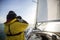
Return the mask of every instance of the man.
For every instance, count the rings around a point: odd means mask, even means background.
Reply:
[[[9,11],[8,15],[7,16],[7,21],[3,24],[5,24],[5,26],[4,30],[6,35],[6,39],[4,40],[25,40],[24,33],[25,29],[27,28],[28,24],[24,23],[18,21],[16,17],[17,16],[14,11]]]

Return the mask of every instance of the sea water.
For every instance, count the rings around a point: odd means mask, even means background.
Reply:
[[[0,23],[0,40],[4,40],[5,38],[4,28],[4,24],[2,23]]]

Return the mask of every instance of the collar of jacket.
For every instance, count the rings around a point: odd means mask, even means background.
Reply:
[[[7,23],[5,24],[11,24],[17,20],[16,18]]]

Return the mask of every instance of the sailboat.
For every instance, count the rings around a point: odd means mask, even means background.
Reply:
[[[37,6],[36,19],[35,28],[33,29],[33,33],[37,35],[36,36],[39,38],[41,37],[43,38],[40,40],[43,40],[45,36],[45,39],[48,40],[60,40],[59,37],[60,39],[60,0],[37,0]],[[40,31],[37,31],[38,30]],[[43,36],[43,37],[42,37],[42,36]]]

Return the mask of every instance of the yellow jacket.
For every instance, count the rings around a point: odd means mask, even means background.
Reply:
[[[25,40],[24,33],[25,29],[27,28],[28,24],[15,21],[18,19],[13,19],[13,20],[7,23],[5,23],[5,29],[4,27],[5,34],[10,34],[11,31],[11,34],[18,34],[16,33],[23,32],[21,34],[14,36],[6,36],[6,40]],[[9,24],[10,26],[10,33],[9,30]]]

